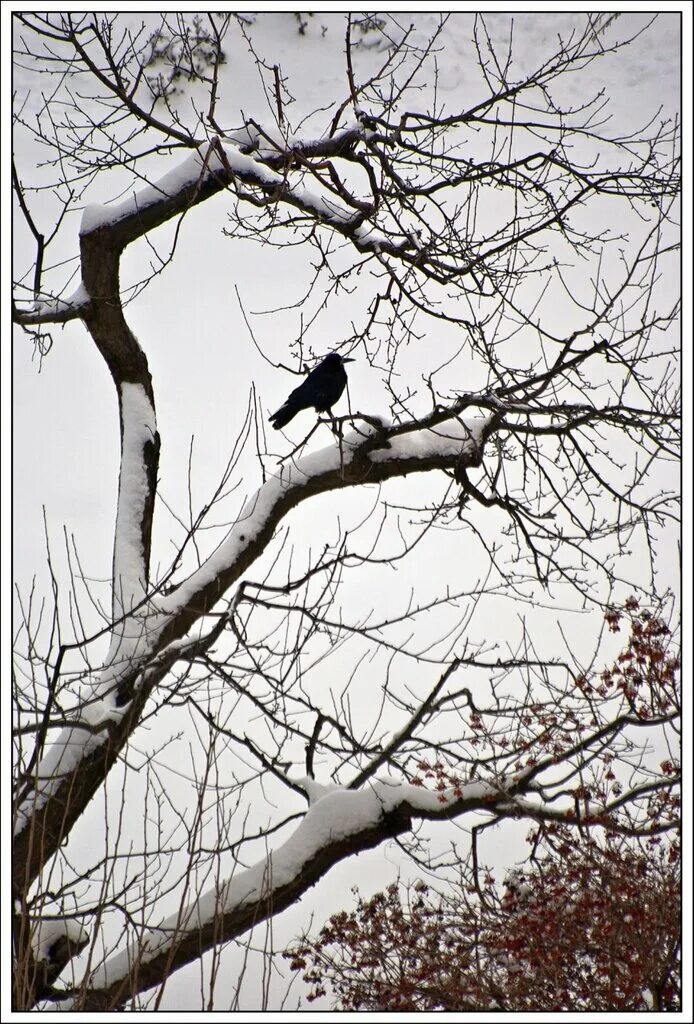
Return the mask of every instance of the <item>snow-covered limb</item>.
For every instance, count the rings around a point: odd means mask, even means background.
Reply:
[[[408,235],[387,234],[370,225],[359,208],[348,206],[331,192],[309,188],[300,182],[293,182],[287,174],[276,171],[253,156],[242,152],[237,145],[227,142],[220,144],[220,152],[215,151],[209,160],[210,167],[220,175],[231,175],[234,180],[238,178],[248,185],[257,185],[266,191],[270,188],[273,201],[280,200],[331,226],[351,237],[356,246],[361,250],[401,252],[413,247]],[[324,145],[325,150],[329,149],[328,143],[334,145],[336,140],[330,138]]]
[[[204,142],[181,162],[152,184],[144,187],[122,202],[114,204],[90,204],[84,209],[80,230],[80,236],[113,226],[129,218],[142,216],[165,199],[172,199],[200,186],[205,178],[217,179],[220,189],[229,184],[228,170],[248,183],[275,189],[288,189],[284,197],[326,218],[342,225],[354,219],[355,211],[326,200],[303,188],[289,185],[286,176],[274,169],[265,161],[294,153],[325,155],[337,153],[348,144],[364,140],[371,134],[356,124],[327,139],[304,139],[296,135],[285,141],[278,136],[276,129],[267,129],[267,140],[261,145],[264,129],[247,127],[229,136]],[[218,144],[222,147],[223,157],[217,151]],[[252,154],[241,150],[253,150]]]
[[[65,299],[53,297],[49,298],[39,298],[34,301],[29,309],[16,313],[16,321],[26,326],[33,326],[45,323],[62,323],[82,317],[88,312],[90,305],[90,297],[82,281],[71,295]]]
[[[146,592],[148,557],[143,538],[143,524],[151,497],[146,452],[156,438],[156,418],[152,402],[141,384],[124,383],[120,390],[120,406],[122,426],[122,448],[114,548],[113,587],[113,618],[119,620],[142,600]]]
[[[63,787],[72,788],[71,778],[110,738],[109,725],[120,725],[128,706],[118,695],[119,682],[150,652],[144,615],[130,614],[142,601],[146,593],[148,577],[149,541],[156,475],[156,454],[158,446],[154,408],[144,384],[117,380],[122,430],[121,465],[114,545],[113,576],[113,626],[110,648],[103,671],[85,690],[73,725],[66,726],[48,748],[32,773],[32,783],[17,809],[15,821],[15,836],[20,836],[35,817]]]
[[[89,933],[79,922],[71,918],[40,918],[35,921],[30,940],[34,958],[38,961],[49,961],[53,959],[53,954],[58,944],[66,943],[70,946],[82,948],[89,940]]]
[[[162,199],[169,199],[195,187],[199,182],[205,165],[204,154],[199,150],[195,150],[180,163],[165,174],[156,182],[140,189],[127,199],[115,204],[91,204],[84,208],[80,230],[80,235],[87,235],[104,228],[111,227],[131,217],[145,214],[149,208],[161,203]],[[208,143],[203,148],[208,149]]]
[[[402,252],[413,247],[409,236],[387,234],[370,224],[358,206],[351,207],[327,190],[309,188],[289,174],[277,170],[256,153],[243,152],[239,145],[227,139],[214,138],[210,143],[206,142],[156,182],[139,190],[126,200],[112,205],[90,205],[84,209],[80,233],[84,237],[108,229],[116,229],[130,241],[173,216],[234,183],[242,198],[259,198],[239,187],[239,183],[258,190],[261,199],[284,202],[333,227],[351,238],[359,250]],[[313,147],[329,154],[345,145],[345,135],[313,143]],[[298,143],[289,152],[300,149]]]
[[[387,447],[373,450],[370,454],[371,461],[376,463],[397,460],[427,460],[433,458],[447,458],[459,456],[464,450],[477,451],[481,444],[484,428],[488,422],[488,418],[476,417],[466,422],[458,420],[445,421],[439,426],[399,434],[395,431],[389,438]]]
[[[244,553],[252,550],[269,526],[274,526],[288,510],[303,499],[322,491],[405,475],[409,472],[445,467],[451,461],[466,452],[473,458],[478,454],[489,418],[472,416],[467,422],[449,420],[431,429],[401,431],[397,426],[379,430],[371,423],[348,434],[337,443],[282,465],[246,502],[237,521],[226,538],[212,555],[185,581],[169,594],[155,599],[154,605],[161,616],[174,616],[194,600],[198,606],[200,594],[230,574],[235,578],[234,566],[244,563]]]
[[[417,248],[409,232],[384,232],[369,221],[369,204],[355,197],[354,206],[314,179],[311,189],[304,184],[304,168],[291,167],[291,161],[325,157],[337,157],[373,136],[373,132],[359,124],[353,124],[326,138],[276,138],[271,132],[261,145],[262,129],[248,128],[229,136],[206,141],[154,183],[143,187],[121,202],[110,204],[90,204],[84,208],[80,229],[84,278],[84,262],[89,256],[83,240],[98,236],[99,244],[119,255],[125,246],[157,226],[233,184],[240,197],[255,202],[283,202],[303,212],[310,218],[331,226],[350,239],[360,251],[402,253]],[[52,322],[59,323],[82,317],[91,311],[90,295],[81,283],[71,298],[35,302],[31,310],[14,312],[15,321],[29,326]]]
[[[246,153],[253,152],[260,158],[270,161],[296,154],[306,158],[325,155],[329,156],[338,154],[343,150],[374,138],[377,133],[360,121],[355,120],[329,136],[322,136],[314,138],[293,133],[282,134],[275,123],[269,124],[253,121],[249,121],[238,129],[229,132],[220,138],[222,143],[239,147]]]
[[[26,946],[27,955],[25,970],[33,979],[32,983],[38,1001],[47,995],[51,999],[55,991],[54,986],[65,966],[87,946],[90,940],[90,934],[77,919],[70,917],[29,917],[26,922],[28,926],[26,935],[20,935],[19,943]]]
[[[14,824],[14,836],[19,835],[30,823],[33,814],[42,807],[56,790],[85,759],[109,739],[109,725],[120,722],[128,709],[128,705],[117,707],[115,701],[115,691],[111,677],[111,673],[107,671],[99,682],[98,692],[104,696],[95,696],[95,687],[84,691],[83,700],[74,713],[74,725],[68,725],[61,729],[59,736],[49,747],[34,771],[32,778],[33,787],[23,802],[17,807]]]
[[[97,1008],[106,989],[111,1006],[117,991],[123,1000],[128,999],[130,973],[137,973],[139,991],[155,961],[170,957],[173,968],[183,965],[217,940],[220,933],[229,938],[278,911],[317,882],[335,862],[409,828],[412,817],[438,818],[467,809],[485,807],[500,796],[499,788],[483,781],[470,782],[456,792],[452,789],[440,793],[382,778],[360,791],[327,786],[322,794],[316,789],[313,800],[302,822],[282,845],[247,870],[237,871],[222,884],[201,895],[189,905],[138,936],[137,950],[127,949],[107,959],[88,979],[86,1008]]]

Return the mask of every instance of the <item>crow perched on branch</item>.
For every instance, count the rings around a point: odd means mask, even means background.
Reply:
[[[312,407],[319,413],[328,412],[341,396],[347,382],[347,376],[343,364],[354,360],[334,352],[328,355],[310,372],[306,378],[289,396],[282,406],[269,418],[275,429],[281,429],[301,410]]]

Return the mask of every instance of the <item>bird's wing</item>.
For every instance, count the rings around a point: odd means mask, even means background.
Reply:
[[[303,403],[308,406],[313,403],[311,400],[313,391],[309,384],[310,377],[307,377],[301,384],[290,393],[284,404],[296,405],[301,408]]]

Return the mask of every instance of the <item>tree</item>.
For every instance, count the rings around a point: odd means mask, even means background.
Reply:
[[[553,50],[518,70],[504,21],[495,40],[485,19],[420,17],[410,28],[391,16],[346,16],[341,91],[302,108],[281,65],[257,48],[273,22],[244,15],[162,16],[15,14],[16,99],[14,188],[19,251],[13,319],[43,361],[53,357],[55,325],[86,332],[110,374],[118,401],[121,445],[108,602],[67,538],[68,575],[48,565],[53,610],[33,588],[18,598],[14,684],[16,776],[13,870],[15,1005],[22,1009],[58,1002],[88,1011],[161,1002],[171,972],[211,953],[210,1006],[222,947],[293,904],[338,861],[392,839],[423,858],[417,823],[519,819],[589,828],[596,815],[581,804],[598,752],[629,768],[620,797],[600,796],[599,825],[615,834],[651,835],[653,800],[676,791],[679,775],[661,771],[648,752],[673,742],[678,696],[644,676],[589,690],[590,656],[576,644],[539,643],[527,627],[487,639],[471,622],[506,605],[601,613],[618,607],[632,588],[652,602],[655,566],[676,524],[678,420],[676,361],[678,122],[658,114],[636,128],[610,127],[601,89],[577,104],[561,95],[653,29],[646,20],[571,16]],[[268,450],[260,395],[251,387],[232,452],[211,497],[165,523],[160,437],[148,354],[129,324],[147,285],[201,243],[187,234],[203,203],[223,199],[230,250],[245,255],[249,240],[267,245],[268,282],[275,266],[272,247],[300,253],[306,290],[290,310],[299,326],[266,357],[278,369],[299,373],[325,350],[325,317],[345,316],[327,348],[358,354],[382,376],[388,409],[354,410],[333,420],[327,446],[314,450],[315,426],[281,459]],[[444,107],[438,73],[442,47],[462,37],[476,60],[468,96]],[[398,606],[392,589],[373,615],[349,598],[354,578],[360,594],[377,593],[385,571],[411,572],[420,562],[434,573]],[[267,109],[248,114],[224,77],[251,55]],[[434,795],[415,784],[420,761],[442,755],[459,778]],[[335,540],[299,548],[299,508],[318,525],[351,516]],[[186,782],[174,796],[167,751],[187,750]],[[259,342],[244,306],[247,331],[232,338],[237,363]],[[319,28],[287,14],[283,23],[305,37]],[[470,577],[458,562],[461,535],[469,553]]]

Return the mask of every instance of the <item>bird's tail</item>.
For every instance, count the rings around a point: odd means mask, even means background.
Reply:
[[[274,429],[281,429],[289,423],[293,418],[298,410],[287,403],[284,403],[278,410],[269,417],[269,419]]]

